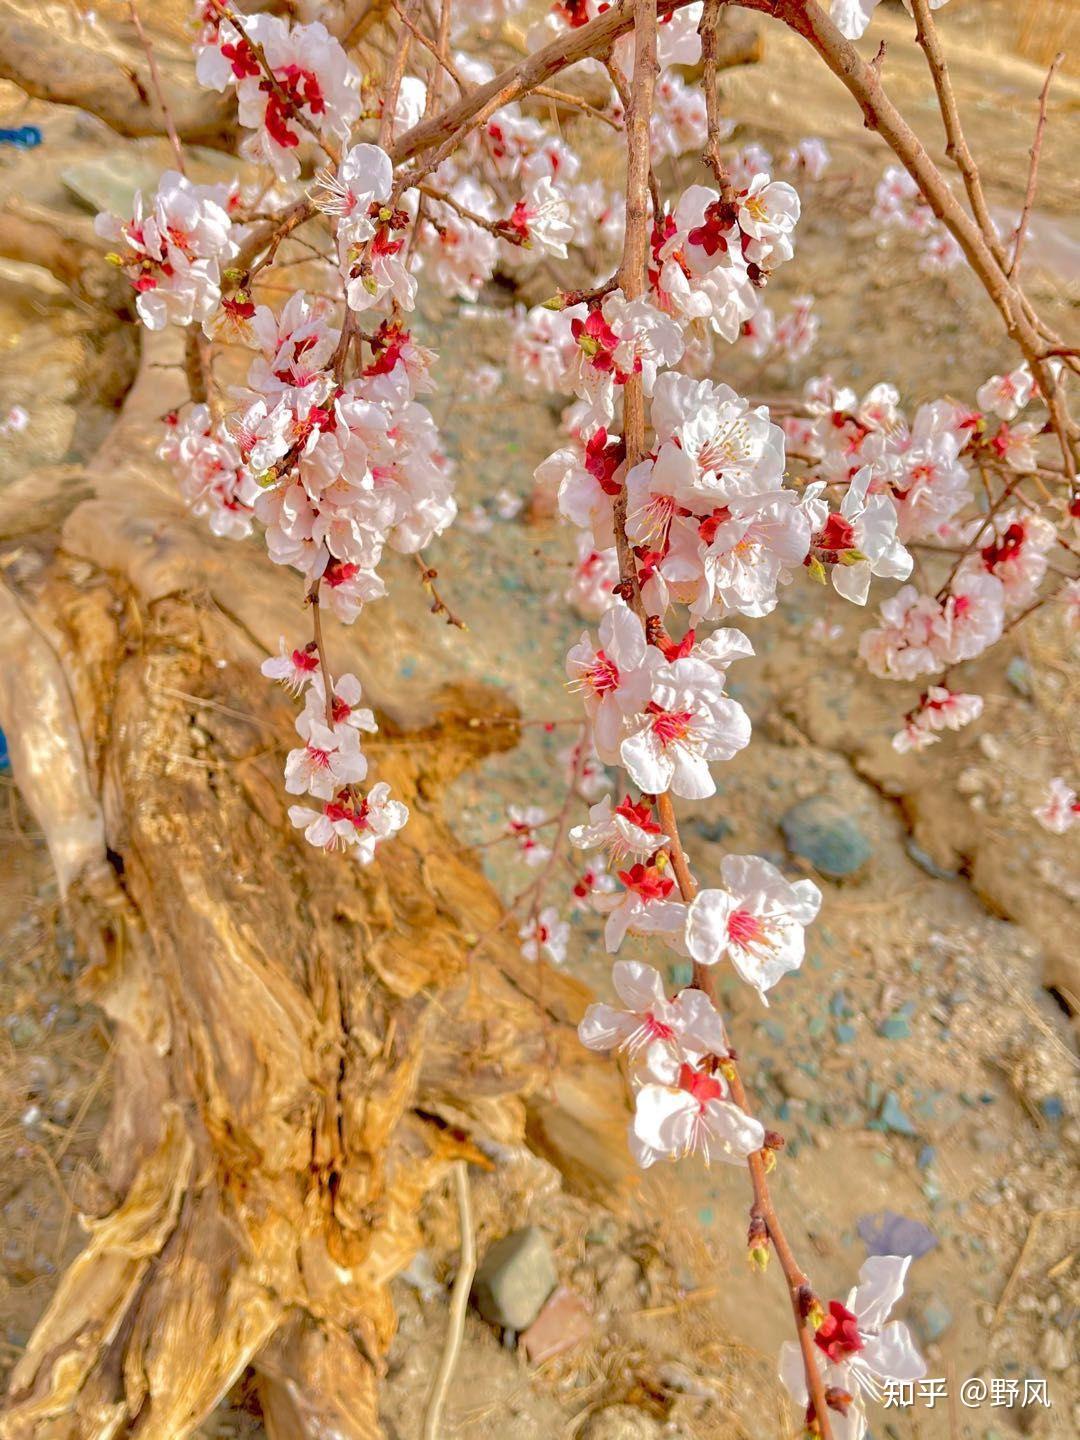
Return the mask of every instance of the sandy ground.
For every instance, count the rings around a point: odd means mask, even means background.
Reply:
[[[1076,772],[1076,664],[1058,614],[1041,615],[969,676],[988,702],[985,721],[920,762],[895,757],[887,739],[914,696],[851,667],[862,619],[835,597],[798,585],[770,622],[750,627],[761,659],[741,669],[732,688],[754,718],[755,743],[724,771],[720,795],[688,810],[687,845],[704,883],[715,881],[723,852],[759,852],[788,864],[778,820],[797,799],[824,792],[848,810],[873,846],[866,871],[845,886],[829,885],[804,972],[781,988],[768,1013],[732,983],[728,1001],[750,1085],[789,1143],[775,1183],[777,1200],[823,1292],[844,1295],[866,1253],[858,1221],[890,1210],[922,1225],[935,1248],[914,1264],[906,1311],[953,1402],[878,1414],[874,1436],[903,1440],[1072,1437],[1080,1426],[1076,1331],[1080,1238],[1075,1030],[1077,846],[1039,833],[1027,813],[1050,774]],[[784,1436],[794,1433],[771,1378],[775,1349],[787,1332],[780,1275],[752,1276],[741,1255],[748,1197],[743,1175],[684,1167],[647,1178],[629,1213],[614,1217],[567,1194],[550,1168],[522,1154],[471,1178],[481,1247],[505,1229],[507,1213],[543,1225],[554,1245],[561,1280],[593,1310],[592,1338],[534,1372],[474,1314],[448,1402],[448,1433],[472,1436]],[[835,156],[829,175],[806,193],[799,254],[770,297],[779,312],[794,293],[815,293],[824,319],[818,349],[795,369],[758,370],[737,354],[722,377],[744,391],[784,395],[824,369],[863,388],[888,377],[910,405],[946,392],[961,397],[1012,359],[995,315],[969,276],[927,279],[902,237],[882,249],[867,219],[874,184],[888,157],[832,80],[804,67],[799,43],[769,26],[766,63],[725,78],[725,99],[739,134],[776,150],[803,134],[822,134]],[[78,1196],[93,1183],[94,1137],[108,1108],[108,1034],[98,1014],[78,1001],[77,969],[43,847],[6,778],[0,796],[0,1072],[0,1163],[4,1234],[0,1265],[0,1367],[11,1363],[79,1241]],[[544,721],[574,714],[559,677],[572,623],[561,600],[572,546],[565,530],[522,516],[480,537],[456,530],[433,555],[470,636],[432,626],[437,658],[509,688],[526,716]],[[25,404],[34,421],[26,437],[0,443],[5,474],[89,454],[109,419],[78,392],[95,326],[37,272],[19,271],[0,295],[8,353],[0,352],[0,405]],[[554,419],[507,384],[490,400],[476,400],[469,376],[476,363],[504,364],[506,295],[430,320],[443,359],[435,411],[459,457],[462,509],[506,487],[526,497],[534,464],[553,446]],[[1021,199],[1046,37],[1018,5],[966,3],[942,20],[960,98],[994,206],[1013,214]],[[384,1389],[388,1434],[412,1440],[447,1317],[445,1284],[456,1266],[457,1220],[448,1196],[432,1196],[424,1216],[433,1286],[397,1282],[401,1327]],[[1056,88],[1043,163],[1029,290],[1063,324],[1080,293],[1080,230],[1069,210],[1080,84],[1065,75]],[[481,843],[498,833],[507,799],[559,804],[558,734],[535,729],[526,744],[460,780],[454,798],[467,836]],[[898,10],[874,30],[889,39],[886,82],[935,152],[941,137],[909,23]],[[1051,1406],[960,1405],[959,1383],[970,1376],[1046,1380]],[[47,114],[52,158],[105,158],[111,145],[98,126]],[[258,1411],[242,1384],[205,1433],[260,1434]],[[588,920],[569,964],[603,992],[609,963]],[[494,878],[511,894],[524,879],[497,847],[485,852]],[[162,161],[154,144],[129,148],[126,164]],[[396,652],[401,675],[413,675],[426,656]],[[829,642],[814,638],[821,615],[841,632]]]

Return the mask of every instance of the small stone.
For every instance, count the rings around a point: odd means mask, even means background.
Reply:
[[[582,1298],[566,1287],[560,1286],[550,1296],[531,1325],[521,1334],[520,1341],[530,1363],[539,1365],[585,1341],[591,1332],[592,1321]]]
[[[1019,695],[1028,700],[1033,698],[1033,688],[1030,667],[1025,659],[1021,656],[1014,656],[1009,662],[1006,668],[1006,680]]]
[[[1038,1353],[1039,1361],[1043,1368],[1053,1373],[1060,1373],[1068,1369],[1073,1359],[1072,1348],[1065,1333],[1055,1326],[1050,1326],[1044,1331],[1039,1344]]]
[[[917,1129],[913,1122],[903,1109],[897,1097],[893,1092],[889,1092],[885,1097],[880,1113],[880,1121],[884,1128],[895,1133],[908,1136],[914,1136],[918,1134]]]
[[[829,878],[842,879],[854,876],[866,865],[872,853],[872,846],[854,819],[841,804],[824,793],[793,805],[781,818],[780,825],[790,850],[795,854],[810,861],[819,872]]]
[[[492,1324],[520,1332],[526,1330],[536,1318],[557,1284],[557,1274],[549,1243],[543,1231],[533,1225],[507,1234],[489,1248],[478,1268],[473,1287],[473,1299],[480,1313]]]
[[[946,880],[957,878],[959,871],[951,870],[938,864],[929,853],[916,843],[913,838],[909,838],[906,843],[905,848],[909,858],[928,874],[934,878]]]
[[[897,1014],[889,1017],[880,1024],[878,1028],[879,1035],[888,1039],[902,1039],[910,1036],[910,1028],[907,1018],[902,1015]]]
[[[12,1044],[17,1048],[26,1048],[35,1042],[39,1037],[39,1027],[30,1016],[17,1014],[9,1017],[6,1023]]]
[[[664,1433],[663,1424],[639,1408],[626,1404],[619,1404],[605,1407],[594,1413],[580,1432],[582,1440],[655,1440]]]
[[[914,1323],[924,1344],[931,1344],[941,1339],[953,1322],[953,1315],[948,1306],[940,1298],[932,1296],[914,1307],[913,1314]]]
[[[908,1256],[917,1259],[929,1253],[937,1247],[938,1239],[930,1229],[919,1221],[888,1210],[858,1217],[857,1230],[866,1247],[868,1256]]]

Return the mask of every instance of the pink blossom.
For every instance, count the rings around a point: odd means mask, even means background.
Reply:
[[[983,410],[992,411],[1003,420],[1010,421],[1027,405],[1033,395],[1034,385],[1030,370],[1026,363],[1004,375],[993,375],[976,392],[976,402]]]
[[[900,753],[923,750],[940,739],[938,733],[944,729],[959,730],[980,716],[983,709],[982,696],[951,691],[945,686],[930,686],[921,698],[919,705],[906,719],[904,728],[892,737],[892,747]]]
[[[306,731],[304,747],[290,751],[285,764],[285,788],[291,794],[309,793],[323,800],[330,800],[341,787],[363,781],[367,772],[367,760],[360,751],[357,731],[347,726],[337,726],[332,732],[324,722],[309,719],[304,726]]]
[[[917,1381],[925,1375],[927,1366],[914,1347],[907,1325],[887,1318],[902,1296],[910,1257],[872,1256],[860,1267],[858,1287],[851,1291],[845,1307],[834,1300],[814,1339],[826,1358],[822,1377],[826,1392],[840,1398],[828,1416],[836,1440],[862,1440],[868,1431],[863,1398],[880,1400],[888,1381]],[[802,1354],[797,1342],[785,1342],[780,1351],[779,1376],[800,1409],[809,1402]]]
[[[301,649],[290,649],[282,636],[279,642],[279,656],[265,660],[260,668],[262,674],[280,683],[294,695],[299,695],[311,681],[319,668],[319,661],[313,642]]]
[[[372,786],[366,797],[358,797],[348,791],[343,791],[323,804],[320,810],[298,805],[289,807],[289,817],[295,828],[303,828],[308,842],[318,848],[350,850],[361,864],[370,864],[380,843],[402,829],[408,818],[407,806],[390,798],[390,786],[383,781]]]
[[[553,965],[562,966],[566,960],[570,925],[560,917],[555,906],[547,906],[525,923],[518,932],[522,942],[521,953],[527,959],[536,963],[542,955]]]
[[[668,1001],[660,973],[644,963],[617,960],[612,967],[612,982],[625,1010],[600,1003],[590,1005],[577,1029],[582,1043],[591,1050],[624,1050],[633,1061],[654,1045],[666,1046],[673,1058],[698,1062],[708,1055],[726,1057],[729,1047],[722,1019],[706,995],[699,990],[685,989]]]
[[[161,330],[169,323],[184,325],[208,320],[220,302],[221,265],[235,255],[238,247],[233,237],[230,217],[223,205],[225,187],[195,185],[176,171],[164,172],[149,210],[145,210],[141,193],[136,194],[133,219],[123,222],[108,214],[99,214],[94,222],[97,234],[124,247],[115,258],[128,276],[137,295],[136,308],[143,324],[152,331]]]
[[[619,747],[620,758],[631,778],[645,793],[658,794],[668,791],[697,800],[715,794],[716,786],[709,762],[728,760],[750,741],[750,721],[740,705],[722,694],[723,679],[707,660],[691,656],[658,666],[653,672],[651,694],[646,710],[629,720],[629,733]]]
[[[639,1164],[646,1168],[661,1158],[675,1160],[691,1154],[700,1154],[707,1164],[716,1159],[733,1164],[744,1164],[748,1156],[763,1147],[765,1140],[764,1128],[731,1100],[727,1084],[720,1073],[711,1073],[673,1058],[665,1047],[655,1045],[648,1054],[647,1080],[635,1094],[635,1111],[631,1128],[631,1148]]]
[[[805,947],[804,930],[816,916],[821,904],[821,893],[811,880],[788,882],[775,867],[757,856],[725,856],[721,864],[722,889],[703,889],[690,904],[687,914],[686,943],[693,960],[708,966],[728,957],[740,977],[756,988],[763,1002],[768,1004],[766,992],[784,975],[801,967]]]
[[[603,615],[599,630],[600,647],[594,648],[586,632],[568,654],[565,669],[575,687],[581,691],[585,708],[592,725],[594,743],[601,758],[614,757],[622,733],[624,720],[644,707],[652,693],[653,673],[663,661],[659,651],[647,644],[641,620],[624,604],[616,603]]]
[[[1075,792],[1061,776],[1052,779],[1049,783],[1044,800],[1031,811],[1042,827],[1052,833],[1060,835],[1066,833],[1080,818],[1080,803]]]
[[[572,827],[568,837],[574,846],[581,849],[603,847],[614,863],[623,864],[629,860],[636,862],[647,861],[668,841],[668,837],[654,820],[651,807],[643,802],[633,803],[629,796],[613,808],[610,795],[605,795],[589,810],[589,824]]]
[[[232,86],[237,93],[239,124],[252,132],[240,148],[249,160],[270,165],[282,180],[296,179],[300,172],[297,148],[311,144],[313,134],[345,138],[360,115],[359,72],[321,22],[294,25],[275,15],[256,13],[243,20],[247,37],[261,47],[276,83],[269,85],[250,42],[227,20],[222,20],[215,39],[199,49],[196,72],[200,84],[220,92]]]

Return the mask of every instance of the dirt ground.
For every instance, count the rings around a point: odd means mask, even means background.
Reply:
[[[1033,619],[966,676],[987,701],[983,721],[919,759],[895,756],[887,741],[914,694],[871,678],[850,663],[866,618],[827,592],[796,584],[775,617],[748,626],[760,659],[741,667],[732,689],[754,719],[754,743],[724,770],[716,799],[687,807],[687,847],[704,884],[714,883],[723,852],[758,852],[790,866],[778,821],[796,800],[824,792],[852,816],[873,849],[865,871],[844,885],[829,884],[804,971],[780,987],[768,1012],[732,982],[727,998],[748,1081],[762,1110],[789,1139],[775,1182],[776,1200],[823,1293],[844,1296],[867,1252],[859,1222],[889,1211],[918,1223],[931,1251],[914,1263],[905,1311],[951,1400],[875,1415],[876,1440],[1064,1440],[1080,1431],[1077,1031],[1079,846],[1041,833],[1029,813],[1050,775],[1078,773],[1076,644],[1053,609]],[[773,1377],[775,1349],[788,1334],[781,1276],[754,1276],[742,1257],[748,1189],[741,1173],[684,1167],[646,1176],[627,1213],[613,1214],[572,1194],[552,1168],[525,1152],[500,1155],[470,1178],[479,1250],[513,1224],[536,1222],[550,1236],[561,1280],[592,1312],[591,1336],[566,1354],[533,1369],[473,1312],[447,1406],[447,1434],[475,1437],[688,1437],[758,1440],[796,1434]],[[864,128],[844,92],[779,28],[764,23],[766,60],[723,80],[737,135],[777,151],[805,134],[822,135],[834,155],[827,177],[806,189],[798,254],[770,295],[779,313],[793,294],[816,294],[823,326],[816,350],[796,367],[758,368],[736,353],[722,377],[746,393],[789,394],[823,370],[860,388],[890,378],[908,405],[946,393],[962,397],[1013,359],[992,309],[970,276],[925,277],[903,236],[882,246],[867,217],[887,152]],[[0,777],[0,1183],[0,1370],[11,1365],[81,1239],[79,1201],[94,1185],[94,1141],[109,1106],[109,1031],[78,993],[78,965],[41,840],[6,774]],[[575,629],[562,601],[572,538],[526,510],[480,537],[457,528],[432,553],[469,636],[433,625],[430,653],[388,648],[403,678],[428,664],[506,686],[527,718],[564,719],[574,712],[561,686],[562,656]],[[100,341],[96,322],[32,267],[3,267],[0,410],[23,403],[33,419],[26,435],[0,439],[3,479],[88,455],[108,424],[108,410],[89,401],[79,379]],[[1005,216],[1019,209],[1048,37],[1068,16],[1054,7],[960,0],[940,17],[961,104],[993,205]],[[479,361],[505,366],[507,295],[428,319],[442,358],[435,412],[457,454],[462,511],[507,487],[527,500],[533,467],[553,445],[554,418],[506,382],[491,399],[477,399],[469,377]],[[391,1440],[413,1440],[447,1324],[447,1287],[457,1262],[458,1214],[448,1193],[427,1201],[425,1261],[395,1283],[400,1325],[384,1386],[384,1420]],[[1063,326],[1080,296],[1080,230],[1074,208],[1080,83],[1066,70],[1054,88],[1029,265],[1031,297]],[[74,190],[114,186],[166,159],[156,142],[120,146],[99,125],[14,98],[0,93],[1,123],[43,123],[51,202],[80,215]],[[458,780],[453,799],[465,837],[480,844],[498,834],[508,799],[560,803],[559,736],[534,728],[527,742]],[[898,8],[875,21],[874,40],[888,38],[885,83],[936,154],[942,150],[937,118],[908,20]],[[959,1386],[971,1376],[1046,1380],[1050,1406],[962,1405]],[[259,1412],[242,1381],[203,1434],[260,1435]],[[608,965],[595,919],[584,923],[569,966],[606,995]],[[485,863],[508,895],[523,879],[496,846]]]

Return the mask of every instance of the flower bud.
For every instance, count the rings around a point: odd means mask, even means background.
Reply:
[[[764,1219],[757,1215],[752,1215],[748,1231],[747,1246],[748,1259],[752,1267],[763,1273],[767,1268],[770,1256],[770,1243],[767,1228]]]

